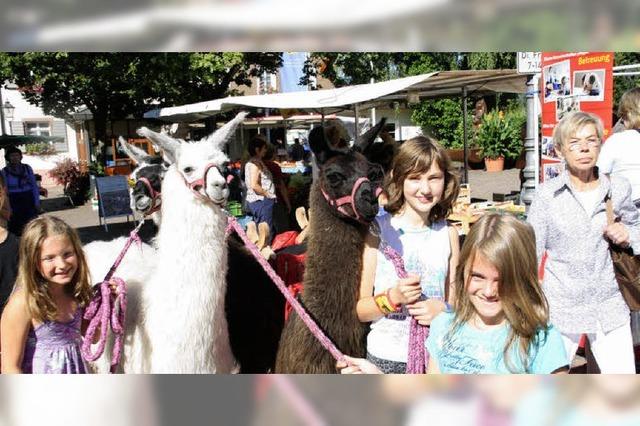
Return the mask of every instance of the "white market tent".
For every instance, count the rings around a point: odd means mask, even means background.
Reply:
[[[528,75],[520,74],[515,70],[458,70],[436,72],[375,83],[356,85],[324,90],[281,93],[262,95],[234,96],[191,104],[151,110],[144,114],[144,118],[157,119],[172,122],[187,122],[200,120],[238,108],[249,107],[311,112],[323,115],[333,114],[352,109],[355,116],[355,131],[358,132],[358,118],[362,110],[389,104],[396,101],[405,101],[416,104],[420,99],[450,97],[460,97],[464,99],[471,96],[476,97],[497,93],[526,93]],[[466,131],[464,137],[465,154],[463,181],[468,182],[467,143]],[[466,102],[462,102],[463,106],[464,129],[466,129]]]
[[[375,83],[349,86],[333,89],[270,94],[266,95],[234,96],[191,104],[151,110],[144,114],[144,118],[153,118],[173,122],[201,120],[233,109],[245,107],[306,111],[324,114],[331,114],[354,108],[362,110],[403,100],[416,101],[420,98],[431,98],[461,96],[480,96],[495,93],[525,93],[527,76],[512,70],[465,70],[436,72]]]

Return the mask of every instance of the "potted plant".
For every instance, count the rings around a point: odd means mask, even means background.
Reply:
[[[487,171],[500,171],[504,169],[504,164],[505,158],[514,159],[518,157],[522,150],[521,130],[522,122],[519,118],[516,113],[512,112],[493,111],[483,116],[482,122],[477,131],[477,143],[481,150],[481,154],[484,158]]]
[[[64,193],[69,199],[74,206],[82,205],[87,199],[90,183],[89,174],[82,171],[78,162],[68,158],[56,163],[55,167],[49,171],[49,174],[56,182],[64,187]]]

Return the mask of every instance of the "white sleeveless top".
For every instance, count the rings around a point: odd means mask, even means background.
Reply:
[[[444,300],[450,253],[449,228],[445,220],[438,221],[427,227],[417,229],[401,226],[399,219],[385,211],[376,218],[382,239],[402,256],[406,271],[420,276],[423,296]],[[367,351],[376,357],[397,362],[407,362],[410,316],[405,313],[393,314],[387,317],[383,317],[373,322],[367,338]],[[386,258],[382,252],[378,251],[373,295],[383,293],[396,285],[399,278],[392,263]]]
[[[264,191],[266,191],[270,198],[275,197],[275,189],[272,176],[269,170],[265,165],[260,172],[260,184]],[[245,184],[247,188],[246,201],[248,202],[252,202],[264,200],[265,197],[263,195],[259,195],[255,193],[251,186],[251,174],[249,166],[250,162],[245,163]]]

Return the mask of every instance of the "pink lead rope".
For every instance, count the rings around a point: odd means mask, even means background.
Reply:
[[[428,363],[429,355],[424,343],[429,334],[429,328],[425,326],[420,325],[414,317],[411,317],[410,324],[410,329],[408,349],[408,357],[406,371],[407,374],[424,374]],[[398,252],[380,238],[380,244],[384,255],[393,265],[396,271],[397,276],[402,279],[409,277],[405,268],[403,259]]]
[[[244,231],[235,218],[231,216],[228,219],[228,225],[226,231],[227,236],[233,230],[238,234],[252,254],[272,280],[305,324],[323,347],[329,351],[336,361],[346,361],[344,355],[333,343],[326,335],[309,315],[296,298],[291,295],[283,281],[271,267],[267,261],[259,252],[256,246],[249,240]]]
[[[91,362],[95,361],[103,354],[106,342],[109,324],[115,337],[115,342],[112,354],[110,372],[114,373],[120,361],[123,346],[126,308],[127,301],[126,292],[126,284],[124,280],[113,276],[134,240],[140,247],[141,241],[137,233],[145,221],[141,221],[131,233],[124,247],[102,281],[97,287],[95,294],[84,314],[84,319],[90,321],[81,348],[81,352],[85,360]],[[100,337],[96,353],[91,353],[91,345],[98,327],[100,327]],[[112,308],[110,303],[111,297],[110,280],[116,285],[116,295]]]

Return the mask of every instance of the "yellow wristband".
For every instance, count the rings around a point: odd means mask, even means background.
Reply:
[[[386,294],[379,294],[373,297],[376,304],[382,313],[385,315],[395,312],[394,306],[391,304]]]

